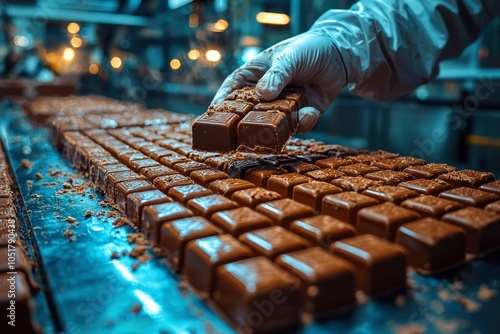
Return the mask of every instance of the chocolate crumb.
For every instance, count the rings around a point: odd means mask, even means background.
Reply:
[[[497,292],[496,290],[492,289],[485,284],[481,284],[478,290],[477,295],[478,298],[483,301],[490,301],[494,299],[495,299]]]
[[[131,312],[135,314],[136,314],[140,312],[142,308],[142,305],[138,304],[137,304],[133,306],[132,305]]]
[[[147,250],[147,246],[143,245],[139,245],[135,247],[134,247],[130,253],[129,254],[130,257],[137,258],[145,254],[146,250]]]
[[[44,176],[40,173],[38,172],[35,174],[36,180],[41,180],[43,177]]]
[[[113,222],[114,228],[118,228],[124,226],[128,224],[128,219],[121,217],[119,217]]]
[[[137,262],[132,265],[132,270],[135,271],[136,271],[140,264],[140,262]]]
[[[32,162],[27,159],[22,159],[21,166],[22,169],[30,169],[32,167],[33,163],[34,162]]]
[[[70,237],[74,235],[74,232],[68,229],[67,229],[63,232],[63,236],[68,237]]]
[[[84,214],[84,218],[90,218],[88,217],[92,216],[92,212],[91,210],[87,210]]]
[[[110,256],[111,259],[115,259],[120,258],[120,256],[117,252],[113,252]]]
[[[71,216],[67,216],[65,220],[66,221],[70,223],[75,223],[77,221],[76,218],[75,218]]]

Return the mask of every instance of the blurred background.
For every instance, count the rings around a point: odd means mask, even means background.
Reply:
[[[98,94],[182,113],[198,115],[205,111],[221,82],[237,67],[265,48],[281,40],[304,31],[326,10],[332,8],[349,8],[355,1],[345,0],[330,1],[308,0],[223,0],[201,1],[178,0],[0,0],[0,70],[2,74],[0,95],[20,95],[31,97],[42,95]],[[492,171],[500,177],[500,19],[491,23],[479,40],[464,51],[460,58],[442,63],[440,75],[434,81],[395,101],[382,104],[363,100],[344,91],[313,131],[305,136],[326,142],[374,150],[381,149],[422,158],[430,162],[446,162],[458,167]]]

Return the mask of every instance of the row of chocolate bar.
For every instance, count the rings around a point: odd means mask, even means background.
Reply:
[[[28,257],[25,252],[23,241],[20,236],[19,223],[14,202],[15,198],[13,191],[9,168],[3,149],[0,144],[0,307],[3,317],[0,327],[2,333],[39,333],[40,329],[38,325],[32,318],[35,311],[35,304],[33,300],[33,294],[39,290],[39,286],[33,276],[32,267]]]
[[[240,330],[271,331],[299,324],[302,312],[320,316],[354,306],[356,289],[374,296],[400,289],[406,285],[407,264],[428,275],[440,272],[464,263],[466,252],[478,256],[497,250],[500,231],[500,183],[491,173],[462,170],[443,164],[427,164],[422,160],[381,151],[371,152],[304,140],[291,140],[281,155],[265,155],[241,153],[224,154],[193,149],[190,128],[182,125],[154,125],[104,130],[60,131],[64,149],[77,167],[88,172],[91,179],[121,209],[152,243],[175,271],[183,275],[200,294],[208,296],[230,321]]]
[[[260,101],[253,87],[245,87],[230,93],[225,101],[215,106],[210,106],[207,111],[196,119],[193,124],[193,148],[203,150],[227,152],[237,149],[246,149],[255,152],[281,152],[291,135],[295,134],[298,124],[298,111],[307,105],[307,100],[301,89],[295,88],[287,88],[273,101]]]

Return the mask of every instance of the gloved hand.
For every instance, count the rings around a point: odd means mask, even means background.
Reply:
[[[341,88],[346,85],[352,93],[368,99],[380,101],[388,100],[404,95],[420,85],[429,81],[439,73],[439,61],[457,56],[478,37],[486,25],[496,16],[500,16],[500,0],[364,0],[356,3],[348,10],[330,10],[324,13],[307,32],[279,43],[261,53],[231,74],[224,82],[211,103],[219,103],[233,90],[249,85],[256,85],[257,94],[264,100],[273,100],[287,84],[303,86],[310,106],[299,110],[299,132],[307,132],[314,126],[320,116],[337,96]]]
[[[299,110],[299,124],[297,132],[307,132],[311,130],[319,118],[327,109],[330,104],[338,95],[342,87],[346,85],[346,73],[341,57],[331,37],[320,30],[312,30],[283,41],[262,52],[229,75],[220,87],[213,100],[212,105],[222,102],[230,92],[248,85],[256,85],[256,91],[260,99],[269,101],[276,98],[286,85],[303,86],[305,92],[309,105]]]

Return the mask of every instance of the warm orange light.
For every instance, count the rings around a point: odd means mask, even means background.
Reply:
[[[197,13],[192,13],[189,17],[189,27],[192,28],[196,28],[199,24],[199,17]]]
[[[200,54],[199,50],[195,49],[191,49],[188,53],[188,55],[187,53],[189,59],[193,60],[197,60],[200,56]]]
[[[110,61],[111,66],[116,69],[120,68],[122,64],[122,60],[118,57],[113,57]]]
[[[67,27],[67,31],[70,33],[75,34],[79,32],[80,28],[79,24],[72,22],[73,23],[69,23]]]
[[[225,31],[228,27],[228,23],[226,20],[220,19],[217,22],[212,25],[212,29],[211,30],[215,32],[221,32]]]
[[[70,43],[73,47],[78,48],[82,46],[82,42],[83,43],[81,38],[77,37],[73,37],[72,39],[71,37]]]
[[[211,62],[218,62],[221,58],[221,54],[219,51],[215,50],[208,50],[205,55],[207,60]]]
[[[97,74],[99,70],[99,68],[97,64],[90,64],[88,69],[91,74]]]
[[[179,59],[178,59],[175,58],[170,61],[170,67],[174,70],[176,70],[180,68],[181,67],[181,63]]]
[[[264,24],[277,25],[286,25],[290,23],[290,18],[288,15],[281,13],[263,12],[259,12],[256,17],[257,22]]]
[[[64,49],[63,54],[63,59],[67,61],[70,61],[74,59],[75,55],[75,51],[71,48],[68,47]]]

